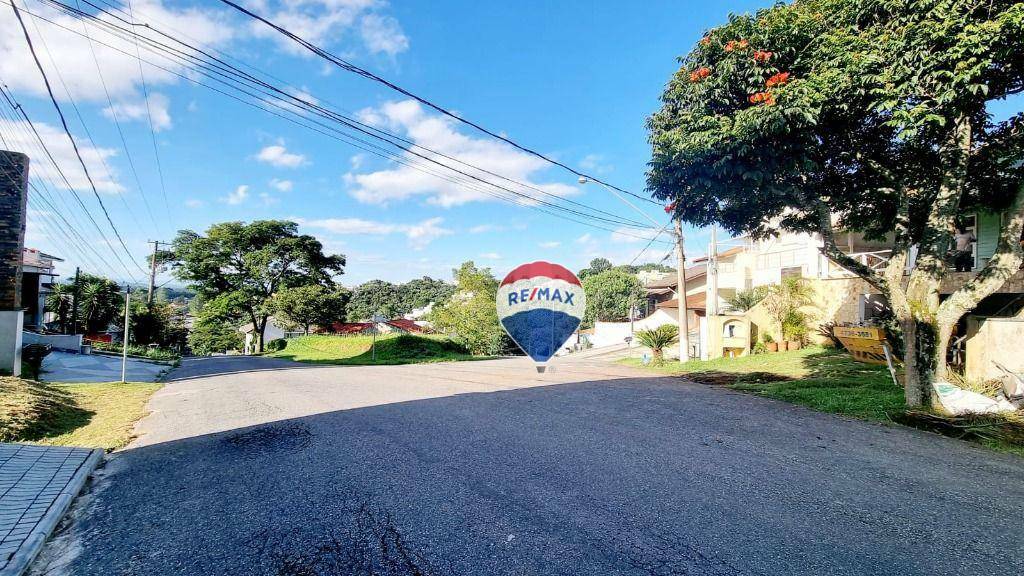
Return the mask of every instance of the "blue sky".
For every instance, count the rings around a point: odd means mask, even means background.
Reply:
[[[545,258],[577,270],[596,255],[627,264],[642,250],[645,240],[592,228],[493,199],[381,159],[243,105],[154,68],[147,67],[148,112],[136,63],[122,54],[99,48],[105,92],[85,40],[29,17],[29,33],[41,36],[44,65],[52,72],[51,56],[62,75],[50,75],[113,219],[138,261],[147,253],[146,240],[170,240],[177,228],[200,230],[217,221],[287,218],[301,222],[301,231],[318,236],[329,250],[349,257],[343,282],[352,285],[374,278],[401,281],[424,275],[450,278],[450,269],[469,259],[502,273],[522,262]],[[643,194],[645,164],[650,156],[644,124],[677,60],[708,28],[726,21],[728,11],[748,11],[771,2],[506,2],[453,2],[349,0],[250,0],[246,5],[358,64],[497,132],[629,190]],[[320,102],[328,102],[366,122],[559,195],[628,217],[641,217],[596,184],[579,185],[570,173],[548,166],[439,116],[379,85],[331,67],[213,2],[133,1],[135,18],[184,33],[277,77]],[[15,21],[6,14],[0,21],[0,75],[43,131],[87,206],[101,216],[56,128],[59,124],[26,51]],[[75,255],[80,249],[50,235],[55,216],[37,202],[30,213],[28,244],[67,258],[61,272],[93,266]],[[30,10],[80,30],[82,25],[32,0],[18,0]],[[707,231],[688,229],[688,250],[695,255],[705,252]],[[112,118],[119,120],[143,189],[139,190]],[[111,249],[78,213],[84,236],[103,252]],[[167,201],[165,206],[147,116],[152,115]],[[669,246],[657,243],[637,261],[658,261],[669,252]],[[92,137],[90,142],[59,80],[66,84]],[[668,222],[660,208],[646,203],[645,210],[657,222]],[[0,123],[17,148],[17,125]]]

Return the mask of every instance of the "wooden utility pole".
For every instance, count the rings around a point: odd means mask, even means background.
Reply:
[[[71,330],[71,334],[77,334],[78,309],[80,296],[80,268],[76,266],[76,270],[72,292]]]
[[[147,301],[148,306],[152,304],[154,297],[155,280],[157,271],[157,261],[156,261],[159,245],[164,243],[157,240],[152,240],[148,242],[153,244],[153,251],[151,257],[151,268],[149,278]]]
[[[689,358],[688,313],[686,299],[686,264],[681,219],[676,218],[675,223],[675,233],[677,244],[677,254],[678,258],[677,267],[677,286],[679,337],[680,362],[686,362]]]
[[[123,343],[121,375],[121,382],[126,383],[126,372],[127,356],[130,328],[130,285],[126,284],[125,309],[124,320]]]

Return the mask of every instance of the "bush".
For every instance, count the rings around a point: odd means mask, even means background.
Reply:
[[[266,352],[275,352],[280,351],[285,349],[287,345],[287,340],[283,338],[277,338],[270,341],[266,343],[265,348]]]
[[[642,330],[636,333],[637,340],[643,345],[651,349],[653,356],[653,361],[656,365],[662,363],[664,359],[664,348],[678,341],[679,333],[678,327],[674,324],[665,324],[654,329]]]
[[[128,355],[132,357],[138,357],[158,361],[173,362],[180,359],[180,354],[172,350],[165,349],[154,347],[150,347],[133,344],[129,344],[128,349]],[[119,354],[123,353],[123,346],[119,343],[110,343],[98,341],[88,341],[94,350],[111,353]]]

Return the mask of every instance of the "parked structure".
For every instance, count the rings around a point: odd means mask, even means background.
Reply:
[[[22,253],[22,304],[25,310],[24,315],[24,327],[39,327],[51,320],[46,311],[46,300],[51,291],[57,277],[54,262],[63,262],[63,259],[45,253],[35,249],[25,248]]]

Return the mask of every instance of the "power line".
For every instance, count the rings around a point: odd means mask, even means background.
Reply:
[[[48,95],[60,118],[63,129],[74,150],[94,194],[110,226],[129,259],[134,262],[124,241],[112,220],[100,196],[86,164],[76,143],[69,130],[66,119],[55,97],[51,86],[44,69],[37,55],[30,36],[14,0],[12,0],[11,6],[22,30],[33,59],[43,79]],[[129,278],[133,277],[125,265],[126,272]]]
[[[198,58],[193,54],[185,53],[159,42],[125,29],[69,6],[51,0],[49,3],[81,18],[87,18],[95,24],[106,28],[112,33],[110,28],[130,35],[146,44],[147,48],[166,57],[168,52],[180,59],[198,60],[199,66],[197,71],[210,78],[255,99],[262,104],[273,106],[289,114],[295,114],[303,120],[312,122],[331,131],[337,130],[318,121],[295,112],[294,107],[302,107],[317,115],[340,123],[346,127],[357,130],[364,135],[378,139],[418,158],[478,182],[518,196],[531,203],[543,204],[549,207],[569,212],[584,218],[594,218],[619,225],[646,229],[646,226],[617,216],[613,219],[587,214],[545,201],[499,185],[441,162],[429,156],[410,149],[410,146],[388,140],[379,133],[372,133],[365,125],[359,126],[357,121],[353,121],[327,109],[319,107],[239,70],[217,58],[210,56],[201,50],[155,29],[147,24],[128,23],[134,26],[142,26],[155,31],[193,51],[201,53],[219,63],[212,65]],[[268,112],[304,127],[323,133],[303,123],[280,115],[259,105],[242,100],[235,96],[164,67],[150,63],[155,66],[187,80]],[[338,133],[350,144],[380,156],[381,149],[357,137],[343,133]],[[232,83],[257,83],[256,89],[266,95],[275,98],[279,101],[272,101],[237,87]],[[445,177],[426,170],[405,158],[386,155],[385,157],[443,178]],[[74,33],[79,33],[28,11],[29,14]],[[465,181],[454,180],[449,177],[449,181],[486,193],[482,189],[469,187]],[[280,100],[293,100],[298,106],[282,106]],[[570,218],[573,221],[607,230],[608,228]],[[126,53],[113,46],[94,39],[94,41],[125,54]],[[275,93],[270,95],[263,91],[264,86]],[[634,235],[626,231],[610,230],[619,232],[628,236]],[[85,2],[102,11],[102,9],[87,1]],[[588,206],[578,204],[591,210],[598,210]],[[434,151],[426,150],[432,154],[443,155]],[[186,66],[196,71],[187,61]],[[366,145],[375,149],[367,150]],[[645,235],[636,237],[647,239]],[[114,16],[120,20],[125,19]]]
[[[305,40],[281,26],[249,10],[230,0],[220,0],[221,2],[250,17],[261,22],[294,41],[313,53],[343,69],[374,81],[415,100],[455,120],[549,163],[562,168],[578,176],[602,183],[618,191],[659,206],[658,202],[648,197],[642,196],[603,181],[593,176],[586,174],[563,163],[548,157],[541,153],[521,145],[472,121],[468,120],[371,72],[341,58]]]

